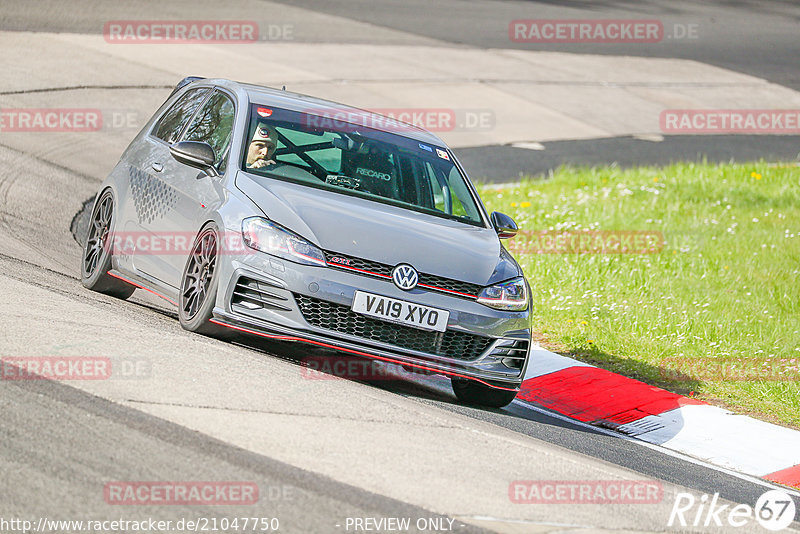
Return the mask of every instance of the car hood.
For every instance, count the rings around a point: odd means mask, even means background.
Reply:
[[[501,245],[494,229],[476,227],[462,223],[364,199],[274,179],[254,176],[239,171],[235,180],[236,186],[256,204],[269,219],[300,235],[325,250],[391,265],[407,262],[421,272],[481,285],[487,285],[512,278],[521,274],[517,264]]]

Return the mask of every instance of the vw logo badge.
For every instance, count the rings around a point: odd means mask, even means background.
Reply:
[[[418,273],[413,267],[407,264],[401,264],[396,266],[392,272],[392,279],[397,287],[403,290],[410,290],[417,286],[418,280]]]

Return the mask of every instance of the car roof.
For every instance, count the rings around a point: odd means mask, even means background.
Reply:
[[[239,82],[225,79],[203,79],[197,81],[206,84],[212,84],[229,89],[234,92],[244,92],[251,103],[273,106],[288,110],[325,116],[326,110],[332,110],[337,120],[343,112],[347,118],[346,122],[355,122],[356,124],[369,126],[379,130],[386,130],[381,125],[390,126],[394,123],[402,126],[397,133],[402,136],[416,140],[441,146],[447,146],[442,139],[430,132],[411,124],[383,115],[366,110],[319,98],[294,92]]]

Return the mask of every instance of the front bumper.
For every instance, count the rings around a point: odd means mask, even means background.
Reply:
[[[278,259],[262,253],[254,253],[221,263],[220,283],[213,322],[245,333],[282,341],[297,341],[457,378],[470,379],[495,388],[517,390],[524,376],[530,350],[530,321],[528,312],[505,312],[489,308],[471,300],[420,289],[402,291],[388,281],[328,267],[305,266]],[[447,333],[436,337],[428,351],[420,338],[436,334],[381,321],[365,319],[349,310],[356,289],[450,311]],[[308,302],[336,309],[335,314],[309,316]],[[371,321],[372,330],[353,328],[353,321]],[[391,335],[382,335],[384,324]]]

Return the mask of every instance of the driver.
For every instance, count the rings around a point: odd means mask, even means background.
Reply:
[[[277,148],[278,136],[277,132],[274,127],[268,126],[266,123],[260,122],[257,127],[249,145],[246,163],[248,168],[262,168],[276,163],[272,158]]]

